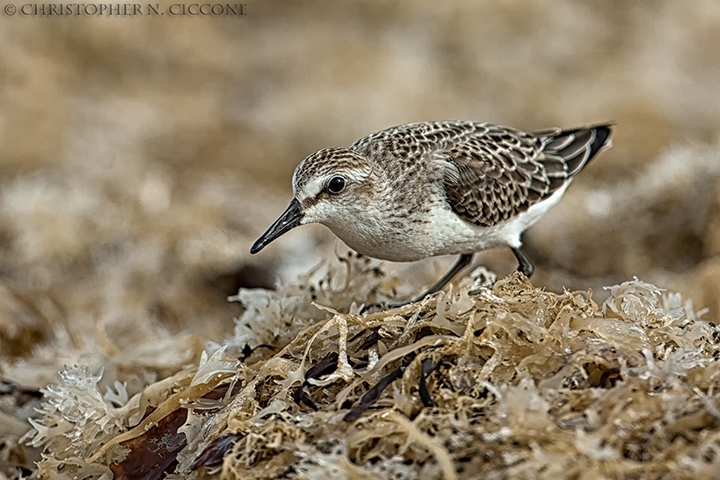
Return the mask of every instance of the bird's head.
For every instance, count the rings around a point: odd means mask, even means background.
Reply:
[[[334,226],[353,222],[366,211],[375,195],[376,188],[372,165],[367,158],[353,151],[343,148],[331,148],[321,150],[305,158],[296,168],[292,180],[294,197],[287,209],[252,246],[251,253],[257,253],[269,243],[296,226],[311,223],[321,223],[334,230]]]

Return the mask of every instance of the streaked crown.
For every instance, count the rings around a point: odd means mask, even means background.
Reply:
[[[332,147],[334,148],[323,149],[308,156],[296,167],[292,181],[294,195],[303,205],[307,202],[314,204],[326,194],[338,194],[347,187],[360,183],[368,177],[372,170],[370,162],[364,157],[346,148]],[[340,182],[336,179],[341,179],[344,184],[340,190],[336,190]]]

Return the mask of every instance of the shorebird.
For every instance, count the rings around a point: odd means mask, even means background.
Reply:
[[[554,128],[536,132],[528,132],[502,126],[468,121],[409,123],[380,131],[360,139],[347,148],[328,148],[309,155],[296,167],[292,180],[294,197],[285,211],[252,246],[251,253],[257,253],[273,240],[297,226],[310,223],[322,223],[351,248],[364,255],[389,261],[408,262],[439,255],[458,254],[458,260],[448,272],[419,298],[438,291],[470,263],[475,252],[496,247],[509,247],[519,261],[517,269],[529,278],[534,272],[534,265],[522,250],[522,234],[559,200],[575,176],[603,149],[610,146],[611,124],[600,124],[571,129]]]

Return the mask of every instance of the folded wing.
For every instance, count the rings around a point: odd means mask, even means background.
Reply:
[[[611,125],[603,124],[568,130],[554,129],[530,133],[504,127],[488,125],[471,135],[457,137],[444,151],[435,153],[446,161],[444,184],[449,204],[453,211],[470,223],[481,226],[492,226],[526,210],[531,206],[547,198],[568,182],[592,160],[597,153],[610,145]]]

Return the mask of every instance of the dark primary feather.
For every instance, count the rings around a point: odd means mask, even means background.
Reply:
[[[611,125],[604,124],[568,130],[556,129],[533,133],[524,132],[504,127],[487,125],[485,130],[475,135],[461,136],[445,152],[449,166],[444,183],[450,208],[467,221],[480,226],[492,226],[524,211],[534,204],[550,196],[582,169],[608,142],[611,132]]]

